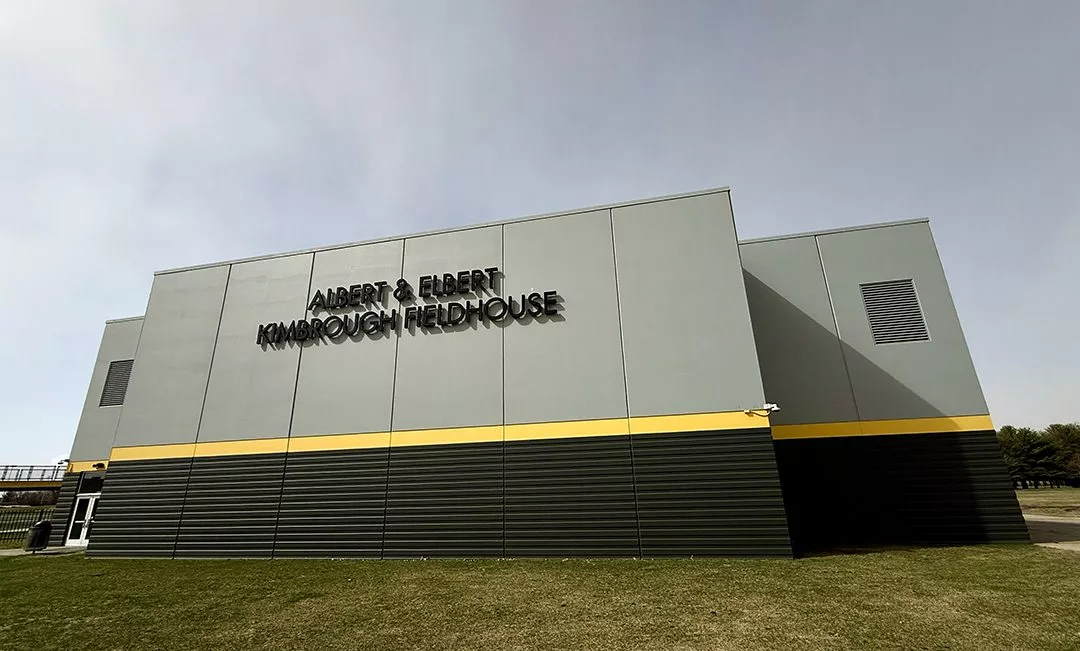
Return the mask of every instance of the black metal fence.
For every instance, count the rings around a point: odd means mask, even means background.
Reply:
[[[49,506],[48,508],[0,508],[0,542],[15,541],[24,541],[27,531],[35,523],[42,520],[51,520],[54,508]]]

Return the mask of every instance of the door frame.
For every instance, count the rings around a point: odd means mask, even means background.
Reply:
[[[89,535],[97,502],[100,498],[101,492],[96,493],[77,494],[72,503],[71,519],[68,524],[64,539],[64,546],[87,546],[89,541]],[[82,521],[82,527],[79,538],[71,538],[71,533],[77,520],[75,518],[77,513],[79,500],[89,499],[85,517]]]

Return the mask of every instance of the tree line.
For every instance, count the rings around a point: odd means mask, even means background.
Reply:
[[[1041,430],[1023,427],[1003,426],[996,433],[1009,474],[1016,488],[1028,488],[1069,486],[1080,487],[1080,423],[1052,424]]]
[[[0,506],[48,506],[53,505],[57,502],[58,491],[50,490],[44,491],[10,491],[0,494]]]

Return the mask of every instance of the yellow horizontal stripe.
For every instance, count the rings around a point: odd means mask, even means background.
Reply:
[[[775,425],[772,429],[773,439],[820,438],[851,436],[864,436],[922,434],[971,431],[993,430],[993,422],[987,414],[977,416],[943,417],[909,419],[881,420],[793,425]]]
[[[647,434],[738,429],[761,428],[769,427],[768,416],[760,412],[747,413],[742,411],[732,412],[708,413],[684,415],[641,417],[630,418],[630,434]]]
[[[106,468],[108,464],[108,460],[94,460],[92,461],[73,461],[68,463],[66,471],[68,473],[73,473],[96,470],[94,467],[95,464],[101,464]]]
[[[580,421],[505,425],[505,440],[511,441],[601,436],[629,435],[629,423],[627,418]]]
[[[119,447],[112,450],[109,460],[118,461],[253,454],[261,454],[410,446],[551,439],[582,437],[756,428],[768,428],[768,416],[759,412],[749,414],[740,411],[685,415],[623,418],[506,425],[367,433],[358,433],[194,443]]]
[[[170,458],[189,458],[194,455],[195,443],[182,443],[180,444],[171,444],[140,446],[118,447],[113,448],[110,455],[110,462]]]
[[[205,442],[199,442],[195,444],[194,456],[198,457],[236,455],[284,453],[288,447],[288,438],[270,438],[266,439],[252,439],[229,441]]]
[[[288,452],[305,452],[335,450],[344,450],[388,447],[390,443],[390,432],[378,433],[344,434],[295,437],[289,438]]]
[[[487,426],[409,431],[395,431],[391,433],[390,443],[391,447],[490,442],[501,442],[503,438],[503,426],[499,425]]]
[[[772,425],[772,439],[807,438],[816,438],[850,436],[857,436],[862,435],[861,423],[857,422],[842,422],[815,424],[779,425]]]
[[[947,417],[893,420],[861,421],[863,435],[881,435],[899,432],[912,434],[923,433],[956,432],[994,429],[989,415],[975,416]]]

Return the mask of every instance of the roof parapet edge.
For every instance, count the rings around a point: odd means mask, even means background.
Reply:
[[[860,225],[796,233],[739,240],[739,245],[753,244],[758,243],[783,240],[851,232],[925,223],[929,223],[929,218],[910,219],[882,222]]]

